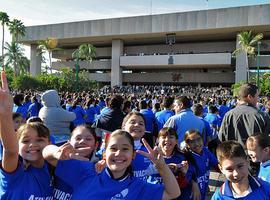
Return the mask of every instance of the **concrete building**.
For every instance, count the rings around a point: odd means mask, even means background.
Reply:
[[[202,84],[219,84],[228,85],[246,79],[247,69],[244,54],[238,55],[236,59],[232,59],[232,52],[237,48],[237,33],[244,30],[251,30],[255,33],[264,33],[264,38],[261,47],[261,67],[266,67],[270,65],[270,59],[266,56],[270,51],[270,4],[229,8],[153,15],[95,20],[26,27],[26,35],[20,42],[31,46],[31,63],[30,70],[33,75],[39,74],[41,70],[41,60],[36,53],[37,42],[50,37],[57,38],[61,51],[53,51],[53,57],[61,60],[53,63],[53,69],[59,69],[66,66],[74,69],[75,64],[72,60],[71,54],[80,44],[91,43],[97,48],[96,59],[90,63],[84,61],[80,62],[80,69],[88,69],[91,79],[114,86],[117,85],[137,83]],[[256,68],[256,60],[251,58],[249,68]]]

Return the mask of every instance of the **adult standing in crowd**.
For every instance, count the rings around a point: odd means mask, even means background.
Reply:
[[[164,125],[169,118],[174,115],[174,112],[172,110],[173,103],[174,101],[173,97],[167,96],[166,96],[163,101],[163,105],[164,109],[163,110],[156,113],[155,116],[158,128],[158,132],[162,129]]]
[[[68,111],[63,109],[60,104],[60,98],[56,90],[48,90],[43,93],[41,97],[42,103],[44,105],[41,109],[39,113],[39,116],[47,127],[48,127],[51,133],[55,138],[56,143],[64,142],[70,138],[70,122],[74,120],[76,117],[75,113],[71,112]]]
[[[167,122],[165,123],[164,127],[169,127],[173,128],[177,131],[178,137],[178,143],[180,144],[184,139],[185,132],[191,129],[195,129],[201,133],[202,134],[204,130],[205,126],[202,120],[195,116],[191,109],[191,103],[189,99],[185,96],[180,96],[182,97],[177,98],[174,103],[174,107],[176,115],[173,116],[169,118]]]
[[[258,87],[252,84],[248,83],[242,85],[239,90],[239,94],[238,95],[240,100],[235,108],[226,113],[222,122],[219,133],[219,139],[222,141],[235,140],[244,145],[245,145],[247,138],[255,133],[261,133],[270,134],[270,119],[267,113],[260,111],[256,106],[259,96],[259,92]]]
[[[114,95],[111,100],[109,105],[110,109],[109,111],[100,115],[96,122],[96,128],[99,128],[107,131],[112,132],[117,129],[121,128],[122,122],[124,118],[124,114],[122,111],[123,98],[119,95]]]

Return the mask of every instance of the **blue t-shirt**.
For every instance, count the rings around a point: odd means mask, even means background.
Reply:
[[[34,200],[38,199],[47,200],[53,200],[53,188],[51,182],[51,176],[50,176],[47,163],[44,164],[43,168],[36,168],[31,165],[25,170],[21,161],[18,167],[13,173],[6,173],[1,167],[0,174],[0,200]]]
[[[62,180],[61,178],[57,177],[55,179],[55,185],[53,194],[54,196],[54,200],[70,200],[72,196],[73,191],[71,187]]]
[[[95,118],[97,114],[95,107],[92,105],[90,105],[88,109],[85,110],[87,116],[86,123],[90,123],[90,124],[94,123],[95,119]]]
[[[55,177],[54,186],[54,200],[70,200],[72,196],[73,192],[73,190],[71,186],[70,186],[63,180],[59,177]],[[98,159],[95,155],[92,155],[92,158],[88,161],[91,162],[95,163],[99,160]]]
[[[216,158],[214,154],[213,154],[205,147],[203,147],[202,153],[201,155],[194,152],[192,152],[192,155],[196,163],[197,167],[195,167],[197,178],[197,182],[200,189],[201,195],[201,200],[203,200],[205,199],[208,188],[209,177],[210,173],[210,168],[212,167],[216,167],[218,164],[217,158]]]
[[[138,153],[137,153],[134,160],[132,161],[132,165],[133,175],[136,177],[146,181],[147,179],[147,174],[146,172],[148,168],[151,163],[151,161],[146,157]],[[147,150],[144,146],[140,146],[142,147],[138,148],[139,150],[147,152]]]
[[[139,111],[141,112],[139,113],[143,114],[143,115],[145,119],[145,130],[151,133],[153,133],[154,126],[155,120],[155,116],[151,109],[143,109]]]
[[[221,105],[219,108],[219,114],[221,118],[222,119],[223,119],[226,113],[230,110],[229,107],[225,106],[226,105]]]
[[[76,117],[74,121],[73,122],[75,126],[77,126],[85,123],[85,121],[84,116],[86,115],[84,109],[80,106],[78,104],[74,110],[71,106],[68,110],[68,111],[73,112],[76,114]]]
[[[190,108],[188,108],[180,111],[180,112],[173,116],[168,119],[164,126],[165,127],[170,127],[175,129],[178,135],[178,141],[179,145],[184,139],[184,136],[186,131],[191,129],[195,129],[198,130],[202,134],[205,128],[204,123],[196,116],[195,116]]]
[[[158,127],[158,131],[159,133],[160,129],[162,129],[164,125],[169,118],[174,115],[174,112],[171,110],[163,110],[158,112],[155,114],[156,122]]]
[[[35,102],[36,103],[32,103],[29,107],[28,109],[29,117],[38,116],[40,108],[41,108],[41,105],[39,103]]]
[[[270,183],[262,181],[263,180],[258,180],[251,176],[249,176],[249,184],[252,191],[252,192],[247,195],[247,196],[239,198],[234,198],[232,190],[230,186],[230,183],[227,179],[225,182],[222,186],[222,187],[217,190],[212,197],[211,200],[231,200],[235,199],[240,200],[270,200]]]
[[[25,119],[26,120],[28,116],[28,108],[27,108],[24,106],[18,106],[16,110],[14,111],[21,114],[24,120]]]
[[[148,167],[150,168],[154,168],[154,170],[148,170],[152,172],[152,174],[148,177],[147,182],[154,184],[163,184],[163,182],[162,178],[158,172],[153,166],[152,164]],[[182,154],[178,153],[174,153],[172,156],[168,157],[163,157],[167,165],[168,164],[172,163],[177,164],[181,164],[182,161],[186,160],[185,156]],[[181,188],[181,195],[176,199],[186,200],[190,200],[191,198],[190,199],[192,189],[191,184],[187,184],[189,185],[188,186],[184,188]],[[185,173],[185,177],[188,182],[189,183],[191,183],[194,171],[193,166],[189,164],[189,168],[186,174]],[[174,173],[175,177],[178,178],[180,172],[176,173]]]
[[[260,170],[258,176],[258,177],[265,181],[270,183],[270,160],[267,161],[263,163],[262,162],[260,166]]]
[[[203,122],[205,127],[204,131],[202,135],[203,141],[205,146],[206,144],[207,146],[207,139],[208,137],[212,138],[213,130],[212,130],[210,125],[209,122],[208,122],[201,117],[199,117]]]
[[[162,185],[155,185],[147,183],[135,177],[127,176],[120,180],[116,180],[111,177],[106,167],[99,175],[95,171],[94,164],[87,161],[71,160],[66,160],[64,161],[58,161],[55,173],[58,177],[62,178],[66,183],[72,187],[73,191],[72,198],[78,200],[92,199],[113,200],[118,200],[122,199],[129,200],[151,200],[151,199],[155,200],[162,199],[164,188]]]

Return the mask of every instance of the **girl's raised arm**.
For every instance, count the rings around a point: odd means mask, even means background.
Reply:
[[[19,150],[18,143],[14,128],[13,127],[12,113],[13,103],[13,99],[9,92],[7,80],[6,75],[4,71],[2,71],[1,74],[1,81],[2,83],[0,91],[0,135],[2,142],[3,146],[3,150],[2,167],[6,172],[11,172],[15,171],[18,165],[18,154]]]
[[[75,150],[72,145],[68,142],[59,147],[55,145],[49,145],[44,148],[42,154],[45,160],[47,160],[51,165],[56,166],[58,162],[58,160],[65,160],[74,159],[86,161],[90,160],[82,156],[80,156],[80,152],[86,150],[90,149],[90,147],[89,147],[78,149]]]
[[[163,193],[162,199],[164,200],[177,198],[181,193],[179,186],[176,179],[174,175],[165,162],[163,158],[161,153],[159,152],[157,147],[156,146],[153,150],[149,145],[145,140],[146,139],[142,139],[142,141],[144,145],[148,151],[148,153],[143,151],[137,150],[137,152],[149,158],[154,164],[161,176],[162,177],[165,188],[165,190]]]

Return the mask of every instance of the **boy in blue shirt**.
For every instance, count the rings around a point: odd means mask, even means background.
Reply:
[[[247,157],[243,148],[238,142],[234,141],[227,141],[220,144],[217,149],[217,155],[219,163],[219,167],[222,173],[226,176],[226,180],[222,187],[216,191],[211,200],[229,200],[236,199],[243,200],[241,199],[248,200],[254,199],[259,200],[270,200],[270,184],[261,180],[255,178],[250,175],[248,169],[249,165],[247,159]]]

